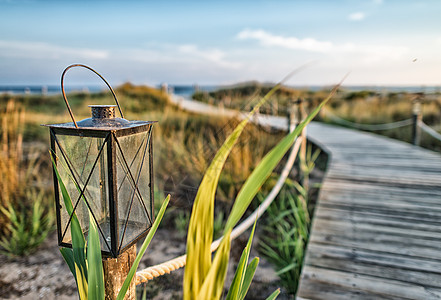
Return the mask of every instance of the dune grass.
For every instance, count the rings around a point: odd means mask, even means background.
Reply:
[[[41,177],[42,161],[39,156],[35,154],[36,148],[24,144],[23,139],[25,112],[23,106],[10,99],[0,112],[0,191],[0,251],[10,256],[17,255],[25,255],[31,253],[45,238],[54,228],[53,208],[49,194],[49,188],[45,187]]]
[[[315,164],[320,154],[319,148],[312,152],[312,145],[309,143],[305,157],[299,156],[298,165],[300,172],[298,181],[287,180],[284,187],[267,211],[260,246],[260,253],[273,264],[284,288],[290,294],[295,295],[299,282],[305,254],[305,248],[309,238],[309,231],[311,223],[311,218],[314,207],[310,201],[312,189],[318,186],[309,186],[309,176],[316,166]]]

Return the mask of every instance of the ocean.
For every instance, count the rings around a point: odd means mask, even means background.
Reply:
[[[28,94],[39,95],[46,94],[51,95],[61,93],[61,89],[59,85],[56,86],[52,85],[0,85],[0,94],[10,94],[17,95]],[[71,87],[65,87],[66,92],[78,91],[89,92],[98,92],[105,89],[101,86],[73,86]]]
[[[369,90],[381,93],[386,92],[406,92],[413,93],[422,92],[428,94],[439,93],[441,90],[441,86],[342,86],[342,89],[348,91],[354,91]],[[7,94],[20,95],[25,94],[40,95],[45,94],[50,95],[62,93],[60,86],[48,85],[0,85],[0,94]],[[169,90],[178,95],[185,96],[191,96],[196,90],[209,92],[220,88],[224,88],[229,86],[203,85],[168,85]],[[71,86],[69,87],[65,87],[66,92],[71,92],[75,91],[82,92],[88,92],[92,93],[107,90],[107,88],[102,86]],[[331,88],[328,86],[292,86],[292,88],[299,89],[304,89],[314,91]],[[159,84],[156,88],[160,88]]]

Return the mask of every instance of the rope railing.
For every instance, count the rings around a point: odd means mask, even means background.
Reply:
[[[336,115],[329,110],[323,110],[328,117],[333,121],[337,123],[358,129],[365,130],[373,131],[386,130],[400,128],[406,126],[413,125],[412,136],[413,144],[418,145],[420,144],[420,133],[418,129],[420,129],[435,139],[441,142],[441,134],[426,124],[422,120],[422,116],[421,112],[420,103],[416,102],[414,106],[413,117],[411,118],[396,122],[381,124],[365,124],[355,123],[344,119]]]
[[[430,127],[421,120],[418,120],[418,126],[425,132],[434,138],[440,141],[441,141],[441,134],[436,131]]]
[[[365,124],[355,123],[344,119],[340,117],[339,117],[330,111],[328,110],[324,110],[331,120],[342,125],[344,125],[358,129],[362,130],[377,131],[394,129],[412,125],[413,121],[413,119],[411,118],[400,121],[390,123],[378,124]]]
[[[286,180],[294,163],[301,144],[304,139],[302,136],[298,137],[293,146],[287,161],[280,175],[278,180],[270,192],[265,199],[254,212],[241,223],[232,230],[231,235],[231,240],[235,239],[253,225],[256,220],[262,215],[274,200],[280,191]],[[136,285],[143,283],[184,267],[186,263],[186,254],[139,271],[136,274]],[[223,237],[221,237],[213,242],[211,246],[211,251],[214,252],[218,247]]]

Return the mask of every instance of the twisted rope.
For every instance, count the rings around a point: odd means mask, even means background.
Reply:
[[[278,180],[270,192],[265,199],[253,213],[249,216],[240,224],[233,229],[231,233],[231,240],[235,239],[253,225],[256,220],[263,214],[277,196],[290,172],[295,161],[299,149],[303,139],[302,137],[298,137],[292,148],[291,152]],[[185,266],[186,262],[186,254],[157,265],[141,270],[136,273],[136,285],[146,282],[155,278],[169,273]],[[213,242],[211,246],[211,251],[214,252],[218,247],[223,237],[221,237]]]
[[[434,138],[440,141],[441,141],[441,134],[440,134],[436,131],[424,123],[423,121],[419,120],[417,124],[423,131],[430,135]]]
[[[330,111],[326,109],[326,113],[330,118],[330,119],[336,122],[337,123],[358,129],[364,130],[375,131],[394,129],[406,126],[411,125],[413,121],[412,118],[411,118],[396,122],[381,124],[361,124],[348,121],[339,117]]]

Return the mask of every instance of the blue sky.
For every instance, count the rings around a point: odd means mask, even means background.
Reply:
[[[85,63],[101,73],[114,85],[129,81],[134,83],[155,85],[164,82],[175,84],[226,84],[251,80],[277,82],[298,66],[308,65],[287,83],[302,85],[325,85],[337,83],[346,73],[351,72],[345,84],[360,85],[441,85],[441,1],[378,0],[302,1],[237,1],[66,1],[0,0],[0,85],[15,84],[58,84],[62,70],[71,63]],[[98,84],[99,80],[84,70],[71,70],[67,80],[73,84]]]

